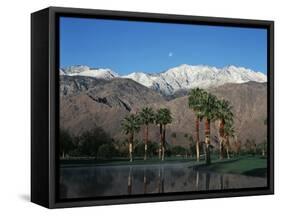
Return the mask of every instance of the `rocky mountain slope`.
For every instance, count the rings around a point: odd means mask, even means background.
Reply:
[[[131,79],[117,78],[107,80],[103,79],[98,79],[86,76],[68,76],[62,75],[60,78],[60,92],[61,96],[60,103],[60,121],[61,127],[66,129],[76,135],[96,127],[101,127],[109,133],[114,138],[122,141],[126,139],[125,135],[121,131],[121,122],[124,117],[130,113],[133,113],[145,106],[151,106],[157,109],[161,107],[167,107],[172,111],[173,123],[167,126],[167,141],[172,145],[186,145],[186,139],[183,134],[194,134],[194,113],[187,107],[188,97],[184,94],[178,95],[167,100],[163,95],[152,89],[138,83]],[[266,83],[252,82],[245,83],[229,83],[207,89],[219,97],[230,100],[234,110],[236,132],[238,139],[244,142],[248,139],[254,140],[258,143],[262,142],[266,136],[266,127],[263,123],[266,118],[267,112],[267,101],[266,97],[267,91]],[[159,141],[159,130],[155,124],[150,127],[150,135],[152,140]],[[217,133],[217,125],[212,122],[212,139]],[[201,124],[201,137],[203,141],[203,121]],[[136,138],[140,139],[143,133],[142,130]],[[172,132],[176,132],[176,138],[171,137]]]
[[[62,127],[70,130],[74,134],[79,134],[86,130],[90,130],[97,126],[102,127],[108,131],[111,136],[117,137],[122,135],[120,125],[122,119],[129,113],[138,111],[139,108],[147,104],[151,104],[156,103],[161,104],[166,102],[162,95],[130,79],[120,79],[118,78],[107,81],[108,80],[101,80],[89,77],[73,76],[74,77],[62,76],[60,78],[60,121]]]

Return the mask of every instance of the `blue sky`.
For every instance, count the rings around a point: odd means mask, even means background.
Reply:
[[[121,75],[123,75],[133,72],[140,72],[157,73],[182,64],[201,65],[209,65],[219,67],[223,67],[229,65],[241,66],[265,73],[267,72],[267,33],[265,29],[242,28],[232,27],[220,27],[196,25],[177,24],[142,22],[110,20],[98,19],[78,18],[60,17],[60,67],[64,67],[72,65],[87,65],[91,67],[102,68],[110,68]]]

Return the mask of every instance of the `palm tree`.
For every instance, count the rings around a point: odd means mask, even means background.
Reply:
[[[155,115],[155,122],[158,126],[159,124],[160,143],[159,141],[159,152],[158,150],[159,159],[161,159],[161,154],[162,156],[161,150],[162,152],[163,136],[163,116],[160,108],[159,111],[158,109]]]
[[[157,111],[156,116],[156,124],[159,124],[160,130],[160,138],[159,155],[159,159],[162,158],[160,159],[164,160],[165,152],[166,134],[166,125],[172,122],[172,118],[170,110],[166,108],[161,108]]]
[[[164,114],[163,123],[163,138],[162,153],[162,160],[164,160],[165,155],[166,139],[166,125],[171,123],[172,121],[171,111],[169,109],[165,108],[163,110]]]
[[[133,160],[133,152],[134,138],[134,134],[140,130],[140,120],[138,115],[134,114],[129,114],[131,115],[126,116],[123,120],[121,124],[122,128],[122,129],[124,132],[124,133],[129,135],[128,139],[129,143],[129,152],[130,162],[134,161]]]
[[[192,147],[194,143],[193,136],[188,134],[189,133],[185,133],[184,136],[187,140],[187,143],[186,156],[187,159],[187,152],[188,148],[191,156],[192,158],[193,154],[192,156],[193,151],[192,153]]]
[[[148,130],[149,124],[155,123],[154,122],[155,118],[155,114],[152,108],[150,107],[144,107],[139,114],[140,118],[141,124],[145,125],[145,131],[144,142],[145,146],[144,150],[145,150],[144,156],[144,160],[148,159],[147,158],[147,153],[148,137]]]
[[[230,105],[229,101],[223,100],[219,100],[217,104],[217,107],[216,118],[220,121],[219,126],[219,137],[220,155],[220,159],[223,159],[224,157],[224,147],[225,143],[224,136],[224,132],[225,122],[229,120],[232,121],[233,118],[233,114],[231,110],[232,108]]]
[[[227,158],[230,159],[229,150],[230,142],[229,140],[230,138],[235,136],[235,132],[233,124],[233,119],[228,119],[225,123],[224,133],[226,142],[226,146]]]
[[[204,91],[204,90],[197,88],[194,89],[193,88],[189,94],[188,101],[188,105],[195,113],[196,120],[195,121],[195,130],[196,148],[196,158],[198,162],[200,159],[200,152],[199,145],[200,141],[199,134],[199,124],[203,117],[201,110],[202,110],[202,98]]]
[[[202,98],[202,111],[201,109],[202,114],[205,118],[205,135],[206,153],[205,157],[206,161],[206,164],[211,164],[210,147],[210,127],[211,121],[213,121],[215,119],[217,111],[218,102],[217,97],[209,93],[205,92],[204,91]]]

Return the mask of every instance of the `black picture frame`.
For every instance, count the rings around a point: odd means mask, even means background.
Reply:
[[[55,7],[50,7],[36,12],[31,15],[31,201],[48,208],[54,208],[86,206],[116,204],[166,201],[179,200],[185,200],[228,197],[274,194],[274,21],[239,19],[208,17],[164,14],[132,12],[103,10],[83,9]],[[183,23],[201,25],[232,26],[254,28],[266,28],[268,37],[267,46],[267,61],[268,79],[267,90],[268,130],[268,187],[247,189],[192,192],[165,194],[124,196],[89,199],[82,199],[60,200],[57,195],[58,170],[57,166],[58,160],[57,152],[58,148],[57,142],[59,138],[57,134],[59,122],[58,114],[59,90],[59,79],[57,71],[59,67],[58,41],[59,29],[57,24],[59,16],[82,17],[96,17],[108,19],[128,20],[154,22],[177,23]]]

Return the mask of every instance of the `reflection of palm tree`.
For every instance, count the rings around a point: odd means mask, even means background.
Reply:
[[[220,189],[223,190],[224,188],[224,183],[223,180],[224,182],[223,174],[220,174]]]
[[[208,171],[206,174],[205,184],[206,190],[209,190],[210,188],[210,174]]]
[[[200,140],[199,135],[199,122],[202,120],[203,116],[201,111],[202,109],[202,98],[204,90],[197,88],[196,89],[192,89],[190,93],[189,92],[188,103],[189,107],[195,112],[196,119],[195,124],[196,150],[196,156],[198,162],[200,159],[200,151],[199,144]]]
[[[139,114],[140,115],[140,119],[142,124],[145,125],[145,129],[144,144],[145,145],[144,160],[148,159],[147,158],[147,153],[148,137],[148,128],[149,124],[150,124],[154,123],[155,117],[155,115],[153,109],[150,107],[144,107]]]
[[[196,189],[199,190],[199,177],[200,179],[199,173],[200,172],[196,171]]]
[[[166,192],[165,191],[165,186],[164,188],[165,184],[164,179],[165,175],[164,177],[165,169],[163,165],[162,170],[162,183],[161,181],[162,189],[162,193]]]
[[[229,187],[229,176],[227,175],[225,175],[224,180],[224,184],[225,182],[224,187],[226,189],[230,188]]]
[[[128,194],[131,195],[132,193],[132,167],[129,168],[128,183]]]
[[[147,190],[147,179],[146,172],[146,168],[144,168],[144,176],[143,180],[144,188],[144,194],[146,194]]]
[[[206,119],[205,124],[205,131],[206,155],[206,164],[210,164],[211,163],[210,148],[210,123],[215,119],[216,115],[217,109],[216,109],[218,101],[216,97],[216,96],[206,92],[205,91],[202,97],[202,114],[205,118]]]
[[[164,167],[160,165],[158,171],[158,193],[164,193]]]
[[[161,191],[161,166],[159,166],[158,173],[158,193],[162,192]]]
[[[129,136],[128,141],[129,139],[129,152],[130,160],[132,163],[133,157],[133,152],[134,138],[134,134],[140,130],[140,123],[139,116],[135,114],[131,114],[131,115],[125,117],[123,121],[122,122],[122,128],[126,135],[127,133]]]
[[[165,152],[166,134],[166,125],[172,122],[172,118],[170,110],[166,108],[161,108],[157,111],[156,116],[156,124],[159,124],[160,130],[160,141],[159,156],[160,159],[162,155],[162,160],[164,160]]]
[[[231,110],[232,108],[230,105],[229,101],[223,100],[219,100],[217,104],[218,105],[217,108],[216,118],[220,121],[219,130],[219,137],[220,155],[220,159],[223,159],[224,157],[224,148],[225,142],[224,138],[225,122],[227,121],[231,121],[233,118],[233,114]]]

